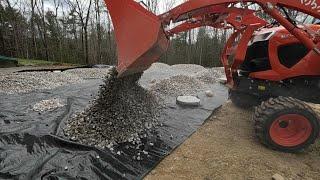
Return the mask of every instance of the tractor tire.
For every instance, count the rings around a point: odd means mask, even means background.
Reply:
[[[261,102],[260,99],[256,96],[249,94],[241,92],[234,90],[229,90],[229,97],[234,105],[240,108],[244,109],[248,109],[253,107],[256,106],[260,105]]]
[[[267,101],[263,102],[259,107],[256,107],[255,112],[253,118],[255,122],[255,131],[258,138],[262,144],[269,148],[280,151],[284,152],[288,152],[292,153],[299,152],[308,147],[315,142],[319,135],[319,120],[317,115],[308,105],[301,101],[293,98],[287,97],[279,97],[277,98],[272,98]]]

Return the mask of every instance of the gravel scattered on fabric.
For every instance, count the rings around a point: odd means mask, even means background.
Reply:
[[[34,110],[32,111],[40,112],[51,111],[61,107],[64,107],[65,106],[65,102],[64,104],[63,100],[56,98],[51,98],[53,99],[43,100],[35,104],[32,109]]]
[[[207,73],[207,70],[201,66],[193,65],[179,65],[171,66],[160,63],[156,63],[141,76],[141,74],[118,79],[116,69],[112,69],[105,79],[105,84],[101,86],[99,94],[85,110],[74,115],[67,123],[64,129],[64,135],[71,140],[79,143],[97,147],[102,149],[106,148],[121,156],[121,152],[114,152],[115,145],[123,143],[128,143],[135,148],[139,150],[132,158],[135,160],[141,160],[143,152],[138,149],[143,146],[143,139],[153,136],[153,132],[157,127],[163,124],[158,121],[162,108],[165,103],[163,98],[168,97],[177,97],[181,95],[196,95],[200,92],[204,93],[209,90],[211,81],[205,81],[199,77],[209,76],[217,72]]]
[[[157,119],[159,112],[160,106],[156,97],[151,93],[141,87],[137,82],[141,75],[136,75],[118,79],[115,67],[110,73],[105,80],[105,84],[101,86],[99,95],[86,110],[78,114],[74,117],[70,119],[64,130],[65,135],[73,141],[101,148],[107,148],[112,149],[113,145],[127,142],[135,144],[142,144],[141,139],[147,136],[148,132],[158,125]]]
[[[0,77],[0,93],[12,94],[19,93],[26,93],[39,90],[53,89],[68,84],[85,83],[86,80],[95,79],[105,79],[105,83],[100,88],[99,94],[84,111],[78,113],[69,119],[64,130],[64,134],[71,140],[83,144],[113,150],[114,145],[121,143],[130,143],[138,147],[142,146],[142,139],[152,135],[152,131],[162,124],[157,121],[164,103],[162,97],[177,97],[181,95],[196,95],[200,92],[204,93],[210,88],[209,84],[216,82],[215,78],[224,75],[215,69],[207,69],[201,66],[185,64],[171,66],[161,63],[155,63],[152,67],[145,72],[140,80],[142,74],[118,79],[115,68],[89,68],[73,69],[60,72],[34,72],[12,73],[2,73]],[[65,104],[59,99],[50,99],[41,101],[33,106],[33,110],[37,112],[51,111]],[[137,154],[133,159],[141,159],[141,155]]]
[[[36,72],[28,72],[0,74],[0,93],[11,94],[32,92],[38,90],[44,90],[53,89],[63,85],[81,83],[85,80],[89,78],[103,78],[109,71],[109,69],[89,68],[84,69],[74,69],[61,72],[52,72],[48,71]]]

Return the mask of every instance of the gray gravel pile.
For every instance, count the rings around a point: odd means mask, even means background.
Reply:
[[[109,71],[109,69],[103,69],[90,68],[86,69],[77,69],[69,70],[62,72],[49,72],[51,71],[45,72],[26,72],[18,73],[0,74],[0,93],[10,94],[31,92],[37,90],[42,90],[53,89],[63,85],[81,83],[86,79],[91,78],[103,78]]]
[[[171,96],[190,95],[197,95],[198,92],[206,88],[206,84],[203,82],[193,77],[182,75],[178,75],[160,81],[152,86],[151,85],[151,90],[161,97],[162,96]]]
[[[224,77],[225,77],[223,68],[205,68],[199,65],[189,64],[182,64],[169,66],[169,65],[161,63],[155,63],[146,71],[145,72],[143,78],[142,76],[143,82],[148,82],[143,84],[142,84],[145,88],[149,88],[153,85],[160,82],[161,80],[165,79],[169,79],[175,76],[184,75],[192,78],[196,78],[201,81],[205,83],[211,84],[217,82],[219,78]]]
[[[112,146],[118,143],[122,143],[127,142],[138,145],[141,144],[141,139],[147,136],[148,132],[158,124],[157,119],[159,112],[159,106],[158,101],[155,96],[138,85],[137,81],[139,80],[141,75],[136,75],[123,78],[120,79],[116,78],[117,73],[114,67],[107,77],[103,86],[101,86],[99,96],[93,101],[91,106],[81,113],[70,119],[64,131],[65,135],[67,136],[72,140],[80,143],[98,147],[112,149]]]
[[[19,73],[7,74],[0,76],[0,93],[12,94],[19,93],[24,93],[29,92],[40,89],[43,90],[56,88],[63,85],[71,83],[78,83],[82,81],[82,79],[78,77],[71,74],[58,73],[46,72],[22,72],[24,73]]]
[[[202,66],[193,64],[179,64],[177,65],[172,65],[171,68],[172,70],[181,75],[193,76],[197,74],[199,72],[207,70]]]
[[[213,69],[206,69],[202,71],[197,72],[195,75],[196,78],[206,83],[214,83],[218,82],[218,79],[222,77],[224,77],[224,75],[222,71],[220,69],[216,68],[211,68]]]
[[[163,63],[154,63],[150,68],[145,71],[140,81],[141,83],[142,81],[142,86],[149,89],[150,87],[150,85],[154,84],[160,81],[161,80],[172,77],[173,76],[178,75],[172,68],[171,70],[171,66],[168,65]]]
[[[35,104],[32,109],[34,110],[32,111],[40,112],[51,111],[61,107],[64,107],[65,106],[65,102],[64,104],[63,100],[56,98],[51,98],[53,99],[43,100]]]

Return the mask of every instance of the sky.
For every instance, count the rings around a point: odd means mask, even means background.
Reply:
[[[167,11],[167,4],[171,4],[172,8],[178,5],[184,1],[182,0],[158,0],[159,2],[158,6],[158,10],[157,14],[161,14]],[[54,1],[52,0],[44,0],[45,4],[45,10],[48,11],[48,10],[53,11],[55,10]],[[102,22],[106,22],[107,16],[103,15],[101,17]],[[81,0],[79,1],[84,3],[83,4],[89,4],[85,2],[88,0]],[[59,14],[62,15],[62,10],[60,7],[59,12]],[[101,4],[105,5],[104,4],[104,0],[101,0]],[[69,6],[68,5],[64,5],[65,8]],[[65,3],[64,0],[60,0],[60,1]],[[136,0],[135,1],[139,2],[142,0]],[[27,1],[31,1],[29,0],[24,0]],[[13,1],[15,0],[10,0]],[[143,0],[145,1],[147,0]],[[79,3],[81,4],[83,3]],[[65,10],[66,12],[66,9]]]
[[[158,10],[157,14],[161,14],[166,12],[168,10],[168,4],[170,4],[170,9],[173,8],[178,5],[185,1],[186,0],[158,0],[159,4],[158,5]],[[15,8],[19,9],[27,3],[29,4],[30,2],[30,0],[9,0],[13,6],[14,4],[15,6]],[[54,0],[44,0],[45,11],[55,11],[55,9]],[[107,18],[106,14],[101,14],[101,23],[107,25]],[[65,4],[64,7],[65,14],[70,12],[69,9],[66,8],[70,7],[65,3],[65,0],[57,0],[59,3],[59,1]],[[25,16],[27,16],[27,17],[31,16],[31,10],[28,8],[30,7],[29,5],[27,10],[26,8]],[[88,5],[88,0],[80,0],[78,1],[83,2],[79,4],[83,4]],[[58,16],[62,16],[62,11],[61,5],[58,12]],[[102,5],[104,6],[104,0],[100,0]],[[140,2],[141,0],[136,0],[134,1]],[[142,0],[144,1],[146,2],[146,0]],[[1,3],[2,0],[0,0]],[[94,10],[94,8],[91,9]],[[70,0],[73,1],[75,0]]]
[[[167,2],[171,2],[173,4],[173,8],[174,7],[178,5],[183,1],[181,0],[159,0],[159,7],[158,5],[159,12],[160,14],[165,12],[166,9],[166,5],[164,5],[169,3]],[[48,11],[49,10],[53,11],[55,9],[53,0],[45,0],[45,7]],[[88,1],[86,0],[79,0],[82,1]],[[137,0],[138,2],[142,0]]]
[[[158,11],[160,11],[156,14],[161,14],[165,12],[167,9],[166,4],[171,4],[172,6],[172,8],[182,3],[185,0],[158,0],[159,4],[158,7]],[[30,4],[30,0],[9,0],[14,7],[18,9],[21,9],[25,4],[26,3]],[[44,0],[44,2],[45,10],[48,11],[48,10],[53,11],[55,10],[54,1],[52,0]],[[86,2],[89,0],[78,0],[81,2]],[[64,3],[65,3],[65,0],[56,0]],[[101,0],[101,4],[104,4],[104,0]],[[134,1],[140,2],[141,0],[136,0]],[[69,6],[65,5],[64,5],[65,8]],[[0,0],[0,2],[5,2],[2,0]],[[60,7],[60,14],[62,10]],[[142,1],[146,2],[146,0],[144,0]],[[85,4],[87,3],[82,3]]]

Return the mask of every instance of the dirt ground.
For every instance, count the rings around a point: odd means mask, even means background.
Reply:
[[[320,142],[318,141],[310,148],[305,151],[298,154],[290,154],[273,151],[262,146],[255,137],[254,130],[254,123],[251,119],[253,112],[252,110],[243,110],[235,107],[230,101],[214,114],[210,120],[188,140],[160,163],[145,179],[147,180],[160,179],[201,179],[206,180],[215,179],[271,179],[274,174],[279,174],[286,179],[320,179]]]

